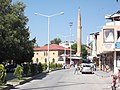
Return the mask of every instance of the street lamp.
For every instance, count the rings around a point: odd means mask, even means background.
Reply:
[[[71,56],[71,52],[72,54],[71,49],[71,43],[72,35],[72,31],[71,33],[72,28],[71,28],[73,24],[73,22],[71,22],[69,23],[70,29],[70,65],[72,63]]]
[[[34,13],[35,15],[39,15],[45,17],[49,18],[48,19],[48,51],[47,64],[48,65],[47,69],[49,72],[49,63],[50,53],[49,49],[50,49],[49,43],[50,45],[50,18],[58,15],[63,15],[64,13],[65,12],[61,12],[56,14],[50,15],[49,15],[38,13]]]

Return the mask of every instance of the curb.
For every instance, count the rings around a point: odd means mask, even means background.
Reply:
[[[53,72],[51,71],[62,70],[60,69],[55,69],[57,70],[44,71],[43,72],[29,78],[20,82],[16,83],[13,84],[11,81],[11,84],[8,80],[9,83],[5,86],[4,85],[1,89],[0,87],[0,90],[9,90],[15,87],[16,86],[24,84],[27,82],[28,82],[38,77],[39,76],[41,76],[48,73]]]
[[[30,81],[38,77],[39,76],[43,75],[44,74],[49,73],[47,72],[43,72],[41,73],[36,75],[25,80],[21,81],[17,83],[12,83],[8,81],[8,84],[6,86],[2,86],[0,89],[1,90],[8,90],[13,88],[19,85],[25,84],[25,83]]]

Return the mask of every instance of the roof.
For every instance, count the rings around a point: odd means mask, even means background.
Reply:
[[[117,12],[112,14],[113,15],[109,15],[105,16],[106,19],[115,20],[116,21],[120,21],[120,10],[118,11]]]
[[[56,50],[54,51],[59,50],[64,50],[65,48],[62,46],[60,46],[56,44],[50,44],[49,47],[50,47],[49,50]],[[32,48],[36,51],[47,51],[48,49],[48,45],[44,45],[46,46],[38,47]],[[68,48],[65,49],[67,50],[71,50]]]

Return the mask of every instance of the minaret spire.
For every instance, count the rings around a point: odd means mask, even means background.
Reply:
[[[81,41],[82,37],[81,39],[82,35],[81,37],[82,33],[82,31],[81,20],[80,7],[78,9],[78,18],[77,31],[77,51],[76,55],[79,56],[81,56],[81,43],[82,45]]]

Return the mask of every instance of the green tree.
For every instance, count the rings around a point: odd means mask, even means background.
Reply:
[[[59,38],[55,38],[49,42],[52,44],[58,44],[58,46],[61,41],[61,39]]]
[[[83,58],[86,58],[87,57],[87,53],[86,46],[85,45],[81,45],[81,53]],[[77,43],[76,43],[72,45],[71,48],[76,51],[77,51]]]
[[[26,27],[28,20],[27,16],[24,15],[24,11],[26,6],[21,2],[12,3],[12,0],[0,0],[0,22],[1,20],[0,27],[0,57],[1,61],[0,63],[1,63],[6,60],[14,60],[14,62],[19,63],[31,61],[32,58],[34,54],[33,51],[33,47],[36,40],[35,39],[31,40],[29,40],[30,36],[29,32],[29,28],[27,27]]]
[[[0,64],[0,85],[6,83],[6,71],[3,64]]]
[[[87,52],[86,47],[87,46],[83,45],[81,46],[82,56],[84,58],[88,57],[87,56]]]
[[[75,43],[70,47],[74,50],[77,51],[77,43]]]
[[[23,72],[23,68],[19,65],[15,68],[14,75],[14,76],[20,80],[22,77]]]

